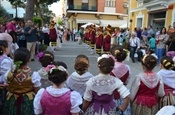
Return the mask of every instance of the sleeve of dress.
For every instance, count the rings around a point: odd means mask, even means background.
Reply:
[[[82,99],[81,95],[77,92],[73,91],[72,93],[71,91],[71,100],[70,98],[71,102],[72,107],[71,105],[71,111],[69,112],[73,113],[77,113],[80,112],[80,108],[79,107],[82,103]]]
[[[12,64],[10,60],[8,59],[4,59],[3,61],[2,59],[1,66],[1,73],[2,75],[6,73],[7,71],[12,69]]]
[[[35,96],[33,103],[34,109],[34,113],[37,115],[41,114],[42,112],[43,114],[43,109],[42,109],[40,101],[44,92],[45,89],[43,88],[39,90]]]
[[[158,92],[158,96],[160,97],[163,97],[165,95],[164,88],[164,84],[161,76],[160,79]]]
[[[117,90],[122,98],[123,98],[127,97],[130,93],[129,90],[128,90],[120,79],[118,79],[116,83],[117,86],[118,84],[117,89]]]
[[[130,65],[126,65],[129,71],[129,75],[127,81],[126,79],[126,84],[128,84],[131,80],[131,70],[129,66]]]
[[[133,101],[138,91],[140,84],[140,77],[138,76],[136,76],[131,85],[130,91],[131,93],[130,97],[132,101]]]
[[[90,85],[91,81],[91,78],[87,83],[86,81],[86,89],[84,94],[84,98],[83,96],[84,100],[91,102],[92,98],[92,90],[90,88],[91,83]]]
[[[34,85],[34,87],[40,87],[41,85],[41,78],[38,72],[33,72],[32,77],[32,82]]]

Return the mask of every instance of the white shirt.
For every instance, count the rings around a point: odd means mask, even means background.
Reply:
[[[66,82],[66,84],[68,87],[69,88],[72,90],[79,92],[83,98],[84,93],[86,89],[86,85],[85,84],[90,78],[95,77],[89,72],[87,72],[82,75],[80,75],[76,72],[73,72],[68,78]]]
[[[140,48],[140,39],[137,37],[133,38],[131,37],[129,41],[130,42],[130,46],[135,47],[137,46],[137,48]]]
[[[5,82],[4,79],[5,81],[5,75],[7,71],[12,70],[13,70],[13,62],[11,58],[6,55],[2,55],[4,56],[2,61],[0,63],[0,83]]]
[[[49,35],[49,28],[45,27],[43,27],[42,30],[43,33],[48,33]]]
[[[71,93],[70,99],[71,103],[71,106],[72,104],[70,112],[73,113],[81,112],[80,111],[79,105],[83,104],[82,103],[82,98],[80,94],[74,91],[72,92]],[[38,115],[39,114],[43,113],[43,109],[40,102],[45,89],[43,88],[39,90],[34,99],[33,106],[34,104],[34,113]],[[58,97],[63,95],[67,92],[70,91],[70,90],[66,88],[62,88],[58,89],[51,86],[50,86],[46,88],[47,92],[54,97]],[[65,108],[66,110],[66,107]]]

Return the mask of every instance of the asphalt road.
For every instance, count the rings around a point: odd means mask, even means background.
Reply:
[[[62,46],[58,51],[54,52],[55,60],[56,61],[62,61],[66,63],[68,67],[68,73],[71,74],[74,70],[73,65],[74,67],[74,61],[77,55],[82,54],[87,55],[90,61],[90,65],[89,70],[93,75],[97,75],[99,71],[97,67],[97,54],[90,55],[90,53],[87,49],[85,44],[82,44],[80,45],[76,42],[67,41],[62,44]],[[142,72],[142,68],[141,63],[136,61],[136,63],[132,63],[132,61],[130,61],[126,60],[125,63],[129,65],[131,69],[131,82],[135,76],[141,72]],[[41,68],[41,64],[37,61],[37,57],[34,62],[30,62],[29,65],[32,69],[32,70],[37,71]],[[155,71],[157,71],[159,70],[159,66],[156,66],[155,69]],[[130,84],[127,86],[130,87]]]

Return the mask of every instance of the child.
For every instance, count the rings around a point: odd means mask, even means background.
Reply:
[[[1,95],[0,102],[0,113],[3,114],[3,110],[5,98],[7,92],[5,83],[4,79],[5,81],[5,73],[8,71],[13,69],[13,61],[7,56],[10,52],[10,47],[8,45],[7,41],[3,40],[0,40],[0,97]]]
[[[156,114],[157,115],[175,115],[175,105],[170,105],[172,106],[165,106],[159,110]]]
[[[155,57],[151,55],[145,55],[142,60],[142,67],[144,72],[137,75],[133,81],[131,89],[131,101],[132,115],[155,115],[158,110],[158,96],[161,97],[163,97],[164,96],[163,83],[159,76],[153,71],[154,67],[156,66],[157,62]]]
[[[149,41],[149,49],[153,50],[155,53],[156,45],[156,41],[155,36],[156,35],[152,34],[151,39]]]
[[[53,53],[52,53],[48,51],[44,51],[46,52],[41,52],[37,54],[39,62],[41,63],[42,67],[38,72],[41,77],[42,87],[46,87],[52,84],[51,83],[50,81],[49,83],[47,72],[46,73],[45,68],[49,65],[54,63],[54,57]]]
[[[118,45],[115,46],[114,45],[111,49],[111,53],[114,57],[116,61],[115,62],[114,68],[113,69],[111,73],[111,75],[112,75],[120,79],[124,84],[125,85],[127,85],[131,74],[130,69],[130,67],[122,62],[126,59],[127,55],[127,51],[125,49],[124,50],[122,46]],[[123,103],[123,99],[120,99],[119,93],[116,90],[114,93],[114,97],[116,100],[117,106],[121,105]],[[130,107],[128,107],[126,111],[122,114],[126,115],[130,115],[131,114],[130,111]]]
[[[98,61],[98,67],[100,71],[100,73],[96,76],[92,78],[90,78],[88,82],[85,84],[87,85],[86,90],[84,96],[84,100],[82,109],[85,113],[85,115],[110,115],[115,115],[116,113],[116,108],[115,103],[113,100],[113,93],[116,89],[119,92],[121,97],[124,98],[123,104],[117,107],[117,112],[121,112],[122,113],[126,109],[128,105],[130,100],[129,97],[129,92],[127,89],[119,79],[110,75],[111,71],[113,70],[114,64],[114,60],[106,54],[103,54],[102,56],[98,58],[97,63]]]
[[[159,106],[160,104],[160,108],[162,108],[162,107],[167,105],[171,105],[175,104],[175,92],[174,94],[175,88],[175,72],[174,70],[175,68],[173,60],[172,61],[171,57],[167,56],[164,56],[161,60],[160,69],[161,69],[157,74],[162,77],[162,78],[164,85],[165,96],[162,98],[161,98],[160,102]]]
[[[48,87],[45,89],[40,89],[35,97],[34,102],[34,108],[35,114],[54,115],[77,115],[80,111],[79,105],[82,104],[82,99],[79,93],[75,92],[76,91],[71,92],[69,89],[65,88],[64,87],[64,83],[66,80],[68,76],[66,69],[62,66],[48,65],[46,68],[46,70],[48,74],[48,78],[53,84],[53,85]]]
[[[89,60],[87,56],[83,55],[78,55],[75,60],[75,62],[74,66],[75,72],[74,72],[69,76],[67,81],[66,83],[68,87],[72,90],[79,92],[83,98],[84,93],[86,89],[86,87],[85,83],[92,77],[94,76],[89,72],[88,73],[89,64]]]
[[[4,114],[7,115],[23,115],[27,114],[28,115],[32,115],[34,114],[33,101],[35,94],[39,89],[40,85],[41,87],[40,79],[41,79],[38,73],[37,72],[33,72],[33,73],[30,77],[31,71],[31,67],[30,69],[27,65],[30,59],[30,52],[25,48],[20,48],[16,50],[14,54],[14,59],[15,67],[13,71],[9,71],[6,73],[7,79],[9,93],[8,91],[5,104],[5,109]]]

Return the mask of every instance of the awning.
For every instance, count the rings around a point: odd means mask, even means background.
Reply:
[[[76,19],[76,23],[90,23],[99,24],[99,20],[92,20],[88,19],[90,20],[86,19]]]
[[[113,27],[121,27],[119,26],[123,25],[127,23],[127,20],[100,20],[100,26],[105,26],[105,27],[109,25],[109,24]]]

